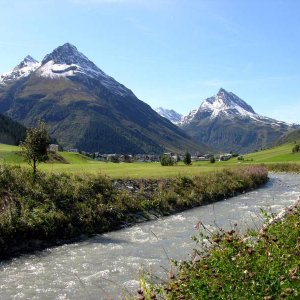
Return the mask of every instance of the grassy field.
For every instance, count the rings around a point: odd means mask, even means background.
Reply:
[[[57,172],[84,173],[106,175],[113,178],[158,178],[173,177],[179,175],[195,175],[204,172],[215,171],[222,169],[226,164],[218,162],[214,164],[210,164],[209,162],[200,162],[194,163],[190,166],[186,166],[182,163],[180,163],[176,166],[167,166],[163,167],[158,163],[122,163],[100,162],[90,159],[77,153],[61,152],[59,153],[66,161],[70,162],[68,164],[56,163],[42,163],[37,167],[42,171],[59,173]],[[20,148],[15,146],[0,144],[0,162],[10,164],[27,165],[20,154]]]
[[[67,164],[52,162],[44,163],[39,165],[39,169],[43,171],[56,173],[61,172],[99,174],[106,175],[112,178],[152,178],[173,177],[179,175],[195,175],[206,172],[217,171],[225,167],[236,167],[240,165],[255,164],[284,163],[282,162],[300,163],[300,153],[293,154],[292,149],[294,145],[293,142],[276,147],[246,155],[244,155],[244,161],[240,162],[235,158],[225,162],[217,162],[213,164],[209,162],[195,162],[190,166],[185,166],[182,162],[175,166],[163,167],[158,163],[121,163],[99,162],[88,158],[77,153],[62,152],[58,153],[69,163]],[[0,144],[0,162],[9,164],[26,165],[20,153],[20,147]]]

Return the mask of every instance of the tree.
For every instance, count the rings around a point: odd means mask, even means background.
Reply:
[[[165,154],[161,156],[160,161],[161,165],[164,166],[172,166],[176,163],[175,162],[172,158],[171,156],[167,155],[166,156]]]
[[[300,148],[300,146],[297,144],[293,147],[292,152],[295,153],[299,152]]]
[[[120,163],[120,159],[118,155],[113,155],[110,157],[110,161],[114,163]]]
[[[50,139],[45,126],[45,122],[39,121],[38,126],[34,128],[27,129],[26,138],[24,143],[21,143],[22,151],[26,161],[31,165],[33,169],[33,174],[35,178],[36,175],[37,167],[38,163],[48,161],[48,153],[47,151],[49,144]]]
[[[188,152],[186,152],[184,156],[184,160],[183,158],[184,164],[188,165],[191,165],[191,154]]]
[[[210,163],[215,163],[216,160],[215,160],[214,156],[211,156],[210,159]]]

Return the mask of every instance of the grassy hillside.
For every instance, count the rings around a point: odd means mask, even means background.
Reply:
[[[293,148],[295,144],[293,143],[289,143],[278,146],[265,150],[252,153],[244,156],[245,160],[252,160],[253,158],[253,162],[266,163],[272,163],[293,162],[300,162],[300,153],[292,153],[292,148]]]
[[[300,140],[300,129],[297,129],[285,135],[277,141],[279,145],[283,144],[297,141],[298,143]]]
[[[56,153],[50,153],[50,157],[49,161],[45,164],[41,164],[41,168],[49,169],[49,165],[57,165],[58,168],[63,168],[63,164],[74,164],[81,165],[92,160],[78,153],[60,152]],[[24,165],[26,164],[21,154],[21,148],[18,146],[9,145],[0,143],[0,162],[8,164],[17,164]]]
[[[16,164],[20,164],[23,162],[23,158],[19,155],[20,151],[20,147],[16,146],[8,145],[4,144],[0,144],[0,161],[1,163]]]

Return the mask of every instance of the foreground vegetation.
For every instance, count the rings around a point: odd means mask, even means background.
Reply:
[[[235,228],[229,231],[220,231],[213,233],[200,223],[201,229],[197,242],[202,246],[195,253],[193,260],[184,262],[179,265],[177,274],[171,273],[169,281],[165,284],[156,284],[146,285],[144,280],[141,281],[143,287],[138,290],[138,299],[163,299],[167,300],[176,299],[262,299],[266,300],[279,299],[300,299],[300,207],[298,202],[298,206],[288,210],[288,214],[282,219],[273,220],[272,224],[264,227],[258,232],[251,232],[244,238],[237,233]]]
[[[275,164],[268,164],[267,166],[269,171],[278,172],[285,172],[296,173],[300,173],[300,164],[290,163],[279,163]]]
[[[162,215],[216,201],[258,186],[267,181],[267,170],[261,166],[241,168],[234,170],[227,170],[194,177],[179,176],[175,178],[166,180],[147,180],[115,181],[103,176],[87,175],[56,174],[38,172],[34,180],[30,169],[16,166],[0,165],[0,257],[6,257],[20,251],[24,251],[46,246],[78,237],[82,234],[100,233],[118,228],[141,219],[141,215],[145,220],[149,214]],[[139,185],[138,191],[127,188],[128,184]]]

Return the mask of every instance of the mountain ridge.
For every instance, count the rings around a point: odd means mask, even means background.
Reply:
[[[34,126],[40,118],[46,122],[50,135],[57,139],[63,146],[81,149],[87,151],[96,151],[108,153],[161,153],[166,150],[175,152],[194,151],[205,151],[209,148],[201,143],[194,142],[187,134],[167,120],[159,115],[147,104],[137,98],[132,91],[105,73],[72,45],[68,43],[58,47],[45,57],[40,65],[35,65],[28,74],[12,80],[4,80],[0,87],[0,113],[4,113],[13,119],[18,121],[28,127]]]

